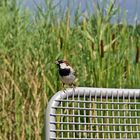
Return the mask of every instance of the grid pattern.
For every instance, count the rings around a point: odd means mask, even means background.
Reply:
[[[50,127],[49,131],[53,134],[49,139],[57,140],[80,139],[92,140],[96,139],[140,139],[140,90],[132,90],[102,89],[96,89],[92,88],[84,89],[77,88],[77,89],[59,93],[60,94],[59,98],[53,99],[54,103],[51,107],[53,111],[48,114],[50,118],[52,118],[46,127]]]

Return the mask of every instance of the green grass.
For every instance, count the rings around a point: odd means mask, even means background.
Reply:
[[[139,61],[140,49],[140,26],[128,26],[125,17],[122,25],[115,24],[111,25],[110,22],[110,18],[118,13],[119,8],[116,9],[110,4],[104,17],[102,11],[97,5],[95,14],[89,17],[89,19],[83,18],[82,22],[78,22],[78,11],[75,15],[75,20],[73,26],[70,25],[70,12],[68,9],[65,16],[58,22],[57,18],[60,17],[55,11],[49,1],[47,1],[48,5],[48,9],[46,13],[43,13],[39,7],[37,12],[31,19],[29,11],[18,9],[15,5],[15,3],[8,3],[3,0],[0,4],[0,74],[0,130],[0,139],[5,140],[21,139],[22,140],[28,139],[29,140],[35,139],[36,140],[43,139],[44,135],[44,121],[45,109],[49,99],[56,92],[61,89],[61,84],[57,72],[56,67],[54,63],[56,59],[67,59],[73,66],[77,73],[77,86],[103,87],[134,88],[140,88],[140,65]]]

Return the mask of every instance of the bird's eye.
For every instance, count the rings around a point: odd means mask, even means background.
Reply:
[[[64,63],[68,66],[69,65],[67,61],[64,61]]]

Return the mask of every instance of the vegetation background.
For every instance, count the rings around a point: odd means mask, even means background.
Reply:
[[[58,12],[52,4],[51,0],[46,0],[47,9],[46,12],[42,11],[41,7],[37,6],[38,11],[31,17],[28,11],[19,9],[16,4],[16,0],[1,0],[0,3],[0,140],[17,140],[15,139],[24,140],[26,139],[31,140],[39,140],[44,138],[44,119],[46,106],[51,96],[61,89],[61,84],[58,77],[57,70],[54,63],[56,59],[60,59],[64,58],[69,61],[77,72],[78,81],[76,82],[77,86],[120,88],[140,88],[140,25],[136,24],[132,26],[128,25],[125,16],[121,25],[117,23],[110,25],[110,21],[113,16],[119,17],[119,7],[115,7],[115,1],[111,1],[106,10],[98,5],[95,5],[95,12],[87,18],[86,16],[79,14],[79,8],[74,16],[74,20],[72,26],[70,19],[70,11],[68,8],[64,17],[60,16],[61,11]],[[82,20],[78,19],[82,16]]]

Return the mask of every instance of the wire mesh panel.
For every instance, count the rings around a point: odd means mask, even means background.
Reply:
[[[46,140],[51,140],[49,139],[58,140],[63,140],[63,139],[67,140],[72,139],[72,140],[81,139],[89,140],[100,139],[123,139],[121,140],[130,139],[140,139],[140,89],[135,90],[129,89],[121,89],[87,88],[76,88],[74,89],[67,89],[65,92],[61,91],[55,94],[49,103],[46,114]]]

